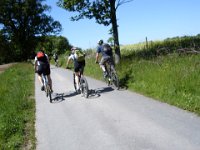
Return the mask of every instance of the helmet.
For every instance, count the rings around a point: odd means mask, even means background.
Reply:
[[[103,40],[102,39],[98,41],[98,44],[101,45],[103,44]]]
[[[72,47],[71,50],[72,51],[78,49],[76,47]]]

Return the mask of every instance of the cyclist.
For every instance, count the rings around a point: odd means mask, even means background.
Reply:
[[[85,65],[85,53],[84,53],[79,49],[75,47],[72,47],[71,49],[71,53],[68,58],[66,66],[66,69],[68,69],[68,66],[71,61],[71,59],[74,63],[75,80],[75,83],[76,81],[78,91],[80,90],[79,83],[79,78],[80,74],[83,74]]]
[[[104,78],[106,78],[108,74],[105,67],[106,62],[110,61],[112,65],[112,67],[114,67],[113,58],[112,49],[110,45],[106,43],[103,42],[103,40],[99,40],[98,45],[96,52],[96,56],[95,63],[99,63],[100,67],[103,71]],[[102,56],[100,62],[98,62],[98,60],[99,58],[100,52]]]
[[[53,57],[56,65],[57,66],[58,61],[58,57],[57,53],[54,53]]]
[[[50,85],[51,90],[53,93],[52,86],[52,82],[50,74],[50,65],[48,55],[44,53],[44,50],[39,50],[41,51],[38,51],[36,56],[35,57],[35,63],[34,68],[36,73],[37,71],[39,81],[41,85],[41,89],[43,92],[44,88],[44,84],[42,80],[42,76],[40,75],[44,74],[42,75],[47,75],[48,80]]]

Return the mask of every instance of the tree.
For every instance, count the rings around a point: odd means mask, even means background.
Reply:
[[[19,57],[17,57],[21,60],[25,60],[30,57],[30,56],[34,51],[35,47],[37,44],[37,37],[44,35],[48,35],[53,33],[55,34],[60,32],[61,30],[61,25],[58,21],[54,21],[52,17],[45,14],[45,10],[46,11],[50,10],[50,7],[41,3],[45,0],[1,0],[0,3],[0,25],[3,25],[3,30],[5,35],[6,33],[9,37],[9,39],[16,49],[16,54],[18,50]]]
[[[65,50],[70,50],[71,46],[72,47],[69,43],[68,39],[66,37],[60,36],[42,36],[44,37],[40,37],[40,41],[37,47],[38,50],[40,47],[44,47],[45,48],[45,52],[49,55],[54,55],[52,54],[56,52],[58,54],[63,54],[67,51]]]
[[[118,35],[118,28],[117,21],[116,12],[119,6],[125,3],[132,1],[132,0],[87,0],[59,0],[58,5],[59,6],[69,11],[74,12],[78,12],[78,14],[74,16],[70,17],[72,21],[76,21],[80,19],[83,19],[84,17],[90,19],[95,18],[97,23],[100,24],[107,26],[111,24],[112,24],[112,32],[114,41],[115,57],[115,62],[118,63],[119,63],[121,55],[120,52],[119,40]]]

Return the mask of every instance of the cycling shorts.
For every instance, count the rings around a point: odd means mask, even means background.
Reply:
[[[40,76],[41,74],[46,75],[50,75],[50,65],[47,63],[40,63],[40,66],[39,64],[37,72]]]
[[[112,63],[110,64],[114,64],[113,59],[111,56],[105,55],[107,56],[103,56],[101,59],[99,64],[101,65],[105,65],[106,62],[109,61]]]
[[[74,72],[81,72],[79,73],[83,74],[85,65],[85,60],[80,62],[75,61],[74,64]]]

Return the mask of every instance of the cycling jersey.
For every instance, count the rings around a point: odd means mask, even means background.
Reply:
[[[50,73],[50,65],[48,61],[48,56],[49,55],[45,54],[45,59],[43,60],[38,60],[37,55],[35,58],[35,62],[37,62],[37,72],[39,75],[44,74],[45,75],[49,75]]]
[[[108,56],[112,57],[112,48],[107,44],[102,44],[104,45],[100,45],[97,47],[97,51],[95,52],[100,53],[102,54],[102,57],[107,57]],[[105,51],[104,48],[105,46],[109,46],[110,48],[110,50],[109,51]]]
[[[102,55],[101,59],[99,63],[101,65],[103,65],[108,61],[110,60],[113,64],[112,48],[109,52],[104,51],[104,45],[108,45],[109,44],[104,44],[97,47],[97,53],[101,53]]]
[[[79,72],[79,71],[83,74],[84,69],[85,65],[85,60],[78,62],[76,58],[75,54],[71,54],[68,59],[69,59],[73,60],[74,64],[74,72]]]

